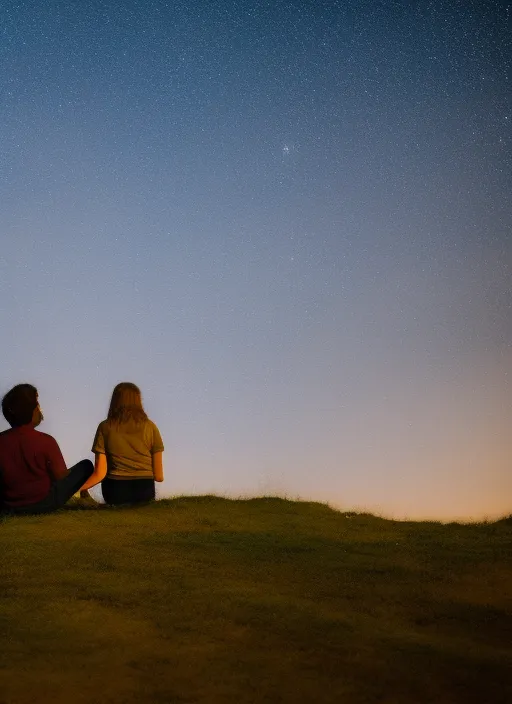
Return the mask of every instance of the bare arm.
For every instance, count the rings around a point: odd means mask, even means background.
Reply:
[[[157,452],[152,455],[152,466],[154,478],[155,482],[162,482],[164,478],[163,465],[163,452]]]
[[[84,491],[101,482],[105,478],[107,471],[107,465],[106,454],[97,452],[99,453],[95,453],[95,464],[93,473],[81,488],[80,491]]]

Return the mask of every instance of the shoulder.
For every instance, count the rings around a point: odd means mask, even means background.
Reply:
[[[39,438],[45,441],[54,442],[56,442],[55,438],[51,435],[34,429],[34,436]]]
[[[148,440],[151,444],[152,452],[160,452],[164,450],[164,444],[159,429],[156,424],[148,419],[147,430],[147,436]]]
[[[47,447],[53,447],[58,446],[56,439],[51,435],[34,429],[32,437],[32,442]]]
[[[29,428],[27,431],[30,435],[35,436],[42,438],[49,438],[54,439],[52,435],[36,429],[37,428]]]
[[[6,443],[19,441],[28,444],[33,447],[58,447],[58,443],[52,435],[33,429],[23,429],[23,432],[20,432],[19,428],[10,428],[0,433],[0,442],[4,442]]]
[[[159,433],[159,429],[155,422],[154,422],[148,418],[146,422],[146,427],[152,431],[155,432],[155,431]]]
[[[103,442],[107,439],[109,435],[110,425],[106,419],[101,421],[98,426],[95,434],[95,438],[94,443]]]

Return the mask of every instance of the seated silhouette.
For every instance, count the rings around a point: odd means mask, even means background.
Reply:
[[[143,407],[140,388],[130,382],[121,382],[115,386],[112,395],[107,418],[98,425],[91,451],[95,453],[95,470],[83,487],[84,491],[100,482],[104,500],[107,504],[116,505],[144,503],[155,499],[155,482],[163,482],[163,455],[164,447],[159,430],[155,423],[149,419]]]
[[[93,473],[94,467],[90,460],[85,459],[68,469],[58,444],[52,436],[36,430],[44,418],[40,407],[37,389],[30,384],[18,384],[6,393],[2,401],[2,412],[11,428],[0,434],[0,506],[3,511],[13,514],[36,514],[52,512],[62,507],[82,486]],[[86,492],[81,494],[81,498],[88,496]]]

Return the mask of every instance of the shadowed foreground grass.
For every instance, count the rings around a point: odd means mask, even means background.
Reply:
[[[512,702],[512,520],[472,525],[388,521],[368,515],[340,513],[320,504],[270,499],[234,501],[213,497],[195,497],[161,501],[138,509],[106,509],[99,511],[66,511],[43,517],[6,518],[0,524],[0,704],[71,702],[136,703],[145,702],[291,702],[415,704],[427,703],[496,704]]]

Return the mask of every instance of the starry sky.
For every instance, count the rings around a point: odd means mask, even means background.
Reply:
[[[344,510],[365,510],[400,518],[475,519],[505,515],[512,510],[512,205],[511,3],[491,0],[168,0],[5,0],[0,7],[0,326],[2,342],[0,394],[24,380],[37,386],[46,418],[40,429],[57,437],[68,466],[88,456],[97,424],[105,417],[113,385],[130,380],[141,386],[146,410],[163,432],[166,476],[158,495],[215,493],[235,497],[267,494],[324,501]]]

